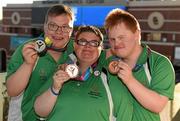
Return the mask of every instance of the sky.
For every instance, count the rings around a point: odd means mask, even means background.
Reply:
[[[32,3],[34,1],[38,1],[36,0],[0,0],[0,19],[2,19],[2,7],[5,6],[7,5],[5,4],[18,4],[23,3],[21,4],[26,3]]]

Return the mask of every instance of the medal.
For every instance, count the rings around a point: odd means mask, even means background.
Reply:
[[[35,50],[39,53],[43,52],[46,48],[46,45],[44,41],[39,39],[39,41],[38,39],[35,43]]]
[[[108,68],[109,72],[113,74],[117,74],[119,70],[118,63],[118,61],[114,60],[110,62]]]
[[[71,78],[76,78],[78,76],[79,72],[78,66],[75,64],[70,64],[66,66],[65,70],[68,74],[70,77]]]

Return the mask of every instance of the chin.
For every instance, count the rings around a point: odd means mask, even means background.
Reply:
[[[83,58],[82,61],[87,62],[92,62],[95,61],[91,58]]]
[[[62,44],[57,44],[52,47],[59,48],[63,48],[67,45],[65,44],[64,44],[60,43]]]

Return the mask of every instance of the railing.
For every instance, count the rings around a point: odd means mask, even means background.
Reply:
[[[5,86],[6,69],[6,64],[7,66],[6,62],[6,58],[7,58],[6,54],[6,50],[2,48],[0,48],[0,121],[6,121],[7,117],[6,114],[7,114],[8,107],[8,103],[7,99],[8,99]],[[7,108],[5,108],[6,106]]]

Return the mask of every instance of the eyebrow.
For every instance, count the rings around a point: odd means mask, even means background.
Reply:
[[[96,41],[101,42],[101,40],[94,39],[92,40],[88,40],[84,38],[80,38],[77,40],[81,40],[92,41]]]
[[[71,27],[67,24],[58,25],[57,23],[56,23],[52,21],[51,21],[48,23],[55,24],[58,26],[68,26]]]

